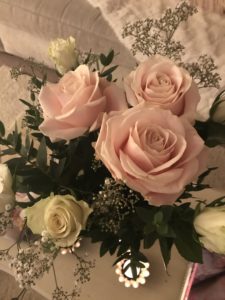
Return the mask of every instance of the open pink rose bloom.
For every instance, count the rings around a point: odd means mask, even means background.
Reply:
[[[171,110],[175,115],[184,116],[193,123],[195,116],[196,108],[200,98],[198,89],[188,72],[184,69],[178,66],[172,61],[165,57],[158,55],[156,55],[143,62],[124,79],[124,85],[128,102],[132,107],[142,102],[146,102],[153,107],[158,107]]]
[[[49,83],[40,90],[39,101],[44,114],[44,120],[39,128],[45,135],[49,136],[52,141],[55,141],[63,139],[68,140],[78,137],[90,130],[100,128],[103,112],[107,112],[127,109],[127,105],[123,91],[113,83],[109,83],[104,79],[100,79],[97,72],[91,72],[87,65],[81,65],[74,71],[70,71],[63,76],[57,84],[53,84]]]
[[[185,119],[173,115],[171,111],[158,108],[153,108],[146,103],[142,103],[124,112],[118,112],[114,113],[110,116],[105,114],[98,139],[95,146],[97,158],[101,159],[116,180],[121,180],[134,190],[140,192],[146,200],[155,205],[172,204],[179,196],[183,191],[185,186],[196,178],[204,170],[205,156],[205,149],[203,141],[189,122]]]

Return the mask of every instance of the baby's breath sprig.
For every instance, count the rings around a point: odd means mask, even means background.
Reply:
[[[77,298],[73,298],[72,294],[70,294],[66,291],[64,291],[62,287],[56,287],[53,292],[52,295],[52,300],[70,300],[75,299]]]
[[[95,261],[93,260],[88,260],[77,254],[77,252],[75,252],[72,254],[76,257],[77,261],[76,266],[74,273],[75,281],[75,286],[77,286],[79,284],[83,284],[89,281],[90,281],[91,271],[95,266]]]
[[[41,241],[36,241],[30,245],[26,248],[19,248],[17,255],[12,259],[10,263],[10,267],[14,270],[15,279],[19,282],[19,287],[27,289],[34,285],[38,279],[42,277],[45,273],[49,271],[52,266],[53,262],[56,257],[58,253],[58,249],[51,241],[45,240],[44,241],[40,240]]]
[[[6,229],[13,226],[12,219],[12,206],[9,204],[7,204],[5,208],[5,211],[4,212],[0,214],[0,235],[5,233]]]
[[[76,251],[72,252],[75,257],[77,261],[76,266],[74,273],[74,285],[71,292],[69,293],[70,292],[64,290],[63,287],[59,286],[57,278],[57,274],[54,267],[54,263],[52,266],[55,282],[56,287],[53,292],[52,297],[53,300],[74,300],[80,297],[81,291],[81,284],[83,284],[89,281],[90,281],[91,269],[95,267],[95,261],[93,261],[87,260],[77,254]]]
[[[176,62],[187,70],[196,82],[199,88],[214,87],[219,89],[219,82],[221,79],[218,73],[214,72],[217,68],[212,58],[207,55],[202,55],[194,62],[183,63],[182,57],[185,53],[185,47],[181,42],[174,39],[174,34],[181,23],[197,12],[197,9],[184,0],[176,6],[174,10],[170,8],[167,9],[162,17],[158,19],[153,19],[147,18],[143,20],[139,20],[133,23],[128,23],[123,29],[122,38],[131,37],[133,42],[131,46],[131,51],[133,55],[140,53],[148,57],[157,54],[168,57]]]
[[[220,75],[216,72],[214,71],[218,68],[215,64],[213,59],[207,55],[202,55],[199,57],[197,62],[185,63],[181,63],[181,66],[185,68],[190,74],[193,78],[198,86],[198,88],[205,88],[205,87],[209,88],[213,87],[215,88],[219,88],[220,86],[219,82],[221,79]]]
[[[93,209],[94,207],[93,219],[97,221],[101,231],[110,232],[117,234],[120,227],[121,222],[124,220],[125,216],[135,212],[135,203],[141,200],[141,196],[137,193],[127,187],[125,184],[116,182],[113,178],[106,178],[105,182],[102,188],[97,195],[93,197]]]
[[[169,8],[166,10],[164,15],[159,19],[153,19],[147,18],[143,20],[139,20],[133,23],[129,23],[123,28],[123,32],[122,34],[123,38],[128,37],[132,37],[134,41],[131,48],[131,52],[135,55],[139,52],[145,55],[149,56],[153,55],[158,54],[169,57],[171,59],[181,61],[181,58],[184,51],[184,46],[180,42],[173,39],[174,34],[179,26],[181,22],[185,21],[192,15],[197,12],[197,8],[193,7],[186,2],[182,2],[173,10]]]

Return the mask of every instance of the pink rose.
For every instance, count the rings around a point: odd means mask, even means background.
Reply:
[[[183,115],[191,121],[194,121],[196,109],[198,103],[200,99],[199,93],[196,85],[187,71],[179,67],[170,60],[159,55],[155,55],[139,65],[136,70],[131,72],[124,80],[124,84],[127,98],[127,100],[132,107],[143,101],[154,107],[158,107],[171,110],[174,114],[179,116]]]
[[[194,180],[204,170],[205,160],[205,149],[203,141],[188,121],[173,115],[170,111],[151,107],[145,103],[142,103],[124,112],[116,112],[110,115],[105,114],[98,139],[95,145],[96,155],[105,165],[108,168],[115,180],[121,180],[128,186],[134,190],[142,194],[144,198],[154,205],[172,204],[183,191],[185,186]]]
[[[42,88],[39,97],[40,104],[44,114],[44,120],[39,129],[53,141],[62,139],[69,140],[80,136],[89,130],[94,130],[100,127],[103,114],[103,112],[107,112],[127,109],[127,105],[124,93],[113,83],[109,83],[104,79],[100,79],[97,72],[91,72],[86,65],[81,65],[74,71],[70,71],[63,76],[57,84],[48,84]]]

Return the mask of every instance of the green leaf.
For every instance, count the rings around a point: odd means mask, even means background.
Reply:
[[[155,214],[155,208],[153,208],[150,210],[149,208],[137,207],[135,209],[138,216],[144,223],[152,223],[154,214]]]
[[[107,60],[107,56],[105,56],[102,52],[99,57],[100,59],[100,61],[103,66],[107,66],[108,65]]]
[[[220,99],[222,95],[223,93],[224,95],[225,90],[224,90],[220,92],[215,99],[211,107],[209,112],[210,118],[213,118],[213,116],[215,112],[218,108],[219,104],[220,104],[225,101],[225,99],[220,100],[222,99]]]
[[[35,93],[32,91],[31,90],[30,97],[33,102],[35,101]]]
[[[46,169],[47,165],[47,150],[45,137],[43,137],[40,143],[37,154],[36,162],[37,166],[44,170]]]
[[[107,61],[108,65],[112,63],[114,56],[114,50],[112,50],[114,49],[110,50],[109,54],[107,56]]]
[[[100,257],[103,257],[109,250],[108,243],[104,241],[103,241],[100,247]]]
[[[90,60],[92,53],[92,51],[90,50],[87,55],[86,59],[84,60],[84,64],[88,64]]]
[[[4,125],[2,121],[0,121],[0,137],[4,137],[5,133],[5,129]]]
[[[175,232],[174,231],[170,225],[166,223],[163,223],[158,226],[157,227],[157,232],[160,236],[167,237],[175,238],[176,236]]]
[[[225,143],[225,125],[224,125],[214,122],[211,121],[206,123],[208,123],[207,131],[207,135],[206,144],[208,147],[214,147],[218,145],[224,145]]]
[[[160,238],[159,241],[161,251],[166,268],[170,260],[171,256],[171,250],[173,243],[173,239],[165,238]]]
[[[220,206],[225,204],[225,196],[222,196],[218,198],[211,202],[211,203],[205,206],[210,207]]]
[[[30,160],[31,160],[37,156],[37,150],[38,149],[34,148],[34,143],[32,139],[30,146],[30,148],[28,150],[27,155],[27,159]]]
[[[122,241],[119,247],[117,254],[117,256],[121,256],[122,254],[126,253],[129,248],[129,245],[126,243],[125,243]]]
[[[155,233],[151,233],[153,234],[150,234],[144,237],[144,248],[147,249],[151,248],[157,239],[157,234]]]
[[[116,242],[114,243],[113,243],[109,249],[110,256],[111,255],[113,255],[115,253],[118,246],[118,243]]]
[[[57,167],[57,175],[59,178],[62,174],[65,168],[66,162],[67,162],[67,158],[65,157],[63,158],[59,161],[59,163]]]
[[[107,252],[108,252],[108,250],[111,255],[116,251],[118,244],[118,240],[112,236],[108,237],[107,239],[103,240],[103,241],[100,248],[100,257],[104,256]]]
[[[144,228],[144,234],[147,235],[155,231],[156,228],[155,225],[153,225],[150,221]]]
[[[15,201],[16,205],[17,205],[23,209],[28,208],[26,207],[30,207],[34,205],[34,203],[30,202],[21,202]]]
[[[114,65],[116,66],[113,66],[108,69],[102,73],[99,74],[100,77],[106,77],[110,75],[111,73],[117,69],[118,65]]]
[[[164,222],[168,222],[171,218],[174,210],[174,207],[172,206],[167,205],[163,205],[162,207],[161,205],[161,210],[163,214],[163,220]]]
[[[154,215],[153,224],[157,225],[156,226],[161,224],[163,221],[163,212],[161,211],[159,211]]]
[[[203,180],[213,171],[217,169],[217,167],[210,167],[212,168],[208,168],[208,170],[203,173],[198,177],[197,184],[202,184]]]
[[[194,217],[194,219],[200,214],[201,210],[201,208],[202,202],[198,202],[195,208]]]
[[[16,153],[14,149],[10,148],[9,149],[1,150],[0,155],[0,156],[11,155],[15,155]]]
[[[15,128],[12,134],[11,132],[7,137],[7,140],[10,145],[12,145],[15,150],[15,151],[19,153],[22,145],[22,142],[21,133],[18,132],[17,124],[15,124]]]
[[[168,224],[166,223],[163,223],[159,224],[156,228],[158,234],[164,236],[166,236],[168,232],[169,228]]]
[[[19,99],[19,101],[20,101],[25,105],[30,108],[33,108],[33,105],[27,101],[22,99]]]
[[[99,59],[100,57],[100,61],[103,66],[107,66],[111,64],[114,57],[114,50],[111,50],[107,56],[103,54],[100,54]]]
[[[107,81],[111,82],[113,77],[112,74],[109,74],[106,79],[107,79]]]
[[[147,258],[142,252],[138,251],[139,252],[132,253],[132,255],[136,261],[147,262],[148,262],[148,259]]]
[[[194,232],[193,225],[186,222],[182,222],[184,223],[177,223],[175,227],[174,225],[174,230],[176,233],[177,237],[174,241],[175,244],[177,249],[181,256],[183,256],[186,260],[194,262],[202,263],[202,248],[199,241],[199,243],[197,243],[193,237]]]
[[[6,163],[8,166],[12,174],[14,174],[16,169],[21,168],[23,168],[25,166],[26,162],[24,158],[18,157],[14,157],[14,158],[7,160]]]

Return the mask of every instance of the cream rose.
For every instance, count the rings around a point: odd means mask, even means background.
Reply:
[[[63,76],[57,84],[48,84],[42,88],[39,97],[40,104],[44,113],[44,120],[39,128],[44,134],[50,137],[52,141],[63,139],[68,140],[75,138],[82,135],[87,131],[96,129],[100,127],[102,118],[103,112],[107,112],[127,109],[127,104],[123,91],[113,83],[110,83],[105,80],[99,78],[98,72],[91,72],[86,65],[81,65],[74,71],[70,71]]]
[[[0,164],[0,213],[3,213],[5,210],[6,205],[13,205],[15,200],[15,196],[13,191],[12,188],[12,176],[8,167],[6,164]]]
[[[170,111],[151,107],[147,103],[142,103],[124,112],[118,112],[111,115],[112,116],[105,115],[103,121],[98,139],[95,145],[96,157],[103,161],[103,162],[116,180],[121,180],[127,184],[132,189],[141,193],[145,199],[149,200],[152,205],[172,204],[183,191],[185,186],[198,176],[202,171],[205,163],[204,148],[204,142],[187,120],[173,115]]]
[[[203,210],[195,219],[194,224],[196,231],[200,236],[200,240],[204,247],[210,251],[215,252],[221,254],[225,254],[225,209],[224,205],[219,207],[208,207]]]
[[[190,121],[194,121],[197,105],[200,99],[199,93],[196,85],[187,71],[179,67],[170,60],[159,55],[155,55],[139,65],[136,70],[132,71],[124,80],[124,85],[128,102],[132,107],[144,101],[154,107],[158,107],[171,110],[175,115],[187,117]]]
[[[77,201],[73,196],[69,195],[53,195],[41,200],[31,207],[25,209],[24,212],[25,217],[27,217],[27,224],[34,234],[41,234],[43,231],[47,231],[50,237],[55,240],[56,244],[61,247],[69,247],[75,243],[79,235],[81,230],[85,228],[88,217],[92,211],[92,210],[85,201]]]
[[[68,71],[75,67],[77,65],[77,61],[76,44],[75,40],[72,36],[67,39],[58,39],[51,41],[49,46],[48,53],[50,58],[55,64],[56,68],[60,74],[64,74]]]

